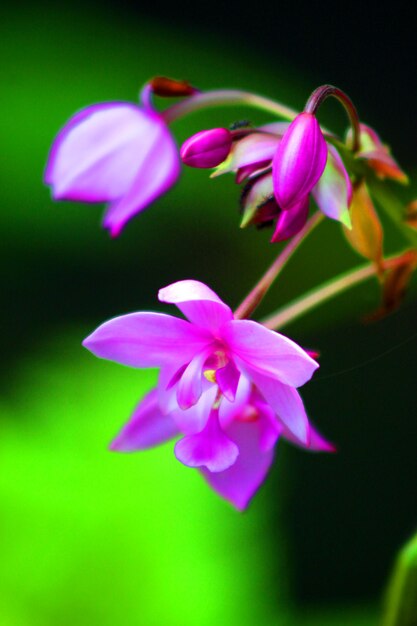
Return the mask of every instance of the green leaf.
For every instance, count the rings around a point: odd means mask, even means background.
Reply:
[[[388,588],[385,605],[382,626],[416,626],[417,622],[417,534],[405,546],[399,553],[392,577]]]

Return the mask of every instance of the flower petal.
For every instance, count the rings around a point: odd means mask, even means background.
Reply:
[[[266,161],[271,161],[276,151],[281,137],[267,133],[255,132],[235,142],[230,153],[228,158],[221,164],[216,169],[211,175],[212,178],[222,174],[231,172],[249,165],[263,163]]]
[[[269,406],[263,400],[257,400],[253,403],[258,412],[258,420],[257,420],[259,431],[259,447],[262,452],[266,452],[272,449],[276,443],[283,430],[283,426],[277,419],[275,414]]]
[[[183,410],[187,409],[197,403],[202,393],[202,370],[205,362],[210,354],[211,350],[203,350],[203,351],[195,356],[190,362],[183,373],[177,385],[177,399],[179,407]]]
[[[86,108],[71,119],[58,135],[52,147],[45,174],[45,181],[52,186],[54,198],[90,202],[112,201],[124,195],[132,185],[151,145],[155,142],[160,131],[161,124],[156,117],[132,104],[119,102],[94,105]]]
[[[313,373],[319,366],[307,353],[294,342],[283,335],[271,330],[252,320],[234,320],[224,325],[222,329],[222,337],[227,344],[232,354],[245,362],[246,368],[277,379],[283,383],[296,387],[301,386],[310,379]]]
[[[239,380],[234,401],[227,400],[227,397],[223,397],[219,409],[219,421],[224,431],[228,426],[239,414],[243,412],[245,408],[249,403],[252,388],[252,384],[248,377],[242,374],[241,373]]]
[[[157,313],[139,312],[117,317],[106,322],[84,340],[83,345],[98,357],[110,360],[133,367],[160,367],[165,364],[177,364],[177,368],[183,364],[188,362],[211,342],[211,338],[200,329],[185,321],[171,316]]]
[[[296,235],[304,226],[307,221],[309,210],[309,199],[308,196],[297,205],[286,211],[282,211],[278,218],[275,230],[271,240],[274,243],[284,241]]]
[[[177,408],[171,413],[171,417],[175,422],[180,432],[186,435],[200,433],[206,425],[217,395],[217,386],[203,381],[203,392],[199,400],[196,404],[185,410],[181,410]]]
[[[302,443],[284,426],[280,435],[295,445],[304,449],[308,451],[317,452],[326,452],[333,453],[337,451],[335,445],[325,439],[310,423],[309,426],[309,433],[310,433],[308,446]]]
[[[201,470],[205,478],[212,488],[221,496],[230,502],[239,510],[243,510],[248,506],[249,502],[264,480],[272,462],[274,451],[261,452],[259,440],[260,434],[257,422],[233,422],[227,430],[227,434],[236,444],[239,450],[239,455],[235,463],[229,468],[221,472],[213,473],[205,469]]]
[[[222,368],[217,369],[215,377],[218,384],[219,388],[222,393],[229,401],[234,402],[240,377],[240,373],[232,361],[230,361]]]
[[[160,444],[174,437],[179,433],[178,428],[171,416],[161,414],[158,403],[157,390],[153,388],[141,401],[135,409],[130,419],[110,445],[111,450],[123,452],[130,452],[147,449]]]
[[[316,184],[322,174],[325,167],[327,156],[327,145],[316,117],[309,113],[303,112],[296,117],[281,140],[273,160],[273,168],[274,190],[277,201],[282,210],[287,210],[300,203]]]
[[[321,177],[312,191],[313,196],[320,210],[328,217],[339,221],[349,228],[351,227],[349,212],[349,208],[352,198],[352,185],[350,179],[343,162],[338,152],[333,146],[328,145],[328,156],[325,168]]]
[[[199,467],[204,466],[212,472],[221,472],[233,465],[238,457],[239,451],[237,445],[227,437],[220,427],[217,410],[213,410],[211,413],[206,425],[201,432],[187,436],[177,442],[175,446],[175,454],[178,460],[184,464],[191,467]]]
[[[229,306],[224,303],[210,288],[203,283],[193,280],[179,281],[159,290],[158,297],[160,301],[175,304],[188,319],[194,324],[215,333],[225,322],[233,319],[233,314]]]
[[[126,194],[108,207],[104,217],[103,224],[110,232],[112,236],[116,236],[120,233],[126,222],[164,193],[176,182],[180,172],[180,161],[177,147],[168,129],[159,117],[152,115],[152,131],[142,137],[141,143],[137,146],[136,165],[136,176]]]
[[[252,372],[253,381],[268,404],[277,416],[280,421],[300,444],[308,447],[310,442],[310,428],[307,415],[301,398],[296,389],[290,386],[281,383],[271,378]]]

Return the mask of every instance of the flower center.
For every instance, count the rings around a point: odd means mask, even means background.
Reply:
[[[220,347],[213,352],[207,360],[205,364],[203,375],[209,382],[216,383],[216,371],[224,367],[229,363],[229,359],[224,348]]]

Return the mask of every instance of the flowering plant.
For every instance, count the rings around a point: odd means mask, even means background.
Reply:
[[[279,436],[307,450],[329,452],[336,450],[310,423],[297,388],[307,383],[318,366],[316,357],[277,331],[292,320],[360,282],[375,276],[382,288],[382,302],[373,317],[385,315],[401,304],[410,277],[417,265],[417,236],[411,208],[407,213],[391,191],[390,182],[405,184],[408,179],[374,130],[360,121],[354,104],[342,90],[326,84],[313,91],[302,112],[295,112],[278,102],[247,92],[228,90],[201,92],[186,82],[158,77],[147,83],[141,93],[141,105],[118,102],[93,105],[76,114],[59,133],[51,149],[44,180],[51,186],[54,198],[109,203],[103,221],[113,237],[119,235],[126,223],[174,185],[180,175],[180,161],[189,167],[213,169],[212,177],[233,172],[241,193],[242,226],[273,227],[272,244],[287,241],[274,262],[234,312],[208,286],[196,280],[182,280],[160,290],[159,301],[176,305],[186,319],[154,312],[133,313],[106,321],[83,342],[94,355],[132,367],[158,367],[158,385],[140,401],[129,421],[111,444],[111,449],[123,452],[142,450],[179,436],[175,446],[175,457],[188,467],[198,468],[212,488],[239,509],[244,509],[266,476],[273,458],[273,450]],[[258,322],[249,319],[291,256],[325,216],[340,224],[348,245],[366,260],[366,264],[332,280]],[[244,104],[261,109],[279,119],[257,127],[245,122],[233,126],[199,130],[178,149],[168,126],[175,120],[205,107]],[[344,141],[320,125],[317,112],[328,97],[336,98],[348,114],[350,129]],[[378,211],[383,210],[411,246],[386,258],[383,247],[383,228]],[[178,100],[160,112],[152,103],[155,96]]]

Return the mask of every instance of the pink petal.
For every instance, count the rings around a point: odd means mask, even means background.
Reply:
[[[275,378],[283,383],[296,387],[301,386],[310,379],[313,373],[319,366],[301,347],[283,335],[268,329],[256,322],[249,320],[234,320],[224,325],[222,329],[222,336],[231,353],[243,361],[249,370]]]
[[[172,363],[163,365],[159,372],[157,391],[158,389],[158,403],[163,414],[167,414],[179,409],[176,394],[176,384],[179,380],[188,364],[184,364],[178,367],[178,363]]]
[[[228,173],[247,166],[255,164],[263,164],[267,161],[271,161],[277,149],[280,138],[271,134],[255,132],[237,141],[234,145],[227,160],[219,166],[211,176],[215,177],[221,174]]]
[[[287,240],[297,234],[304,226],[306,224],[309,212],[309,200],[307,196],[301,203],[288,210],[282,212],[278,218],[275,230],[271,240],[273,243]]]
[[[137,174],[130,188],[124,196],[109,206],[104,216],[103,225],[110,230],[111,236],[117,236],[128,221],[169,189],[177,181],[180,171],[180,161],[177,147],[169,131],[162,120],[154,116],[154,132],[146,137],[142,136],[142,142],[137,148],[136,164],[137,168]]]
[[[175,448],[175,454],[178,460],[184,464],[191,467],[199,467],[204,466],[212,472],[221,472],[234,464],[238,456],[239,452],[238,447],[224,433],[221,428],[219,423],[217,410],[213,410],[203,430],[197,434],[188,435],[176,443]]]
[[[279,205],[282,210],[290,209],[301,202],[316,184],[322,174],[325,167],[327,156],[327,146],[316,117],[309,113],[304,112],[296,117],[281,140],[273,160],[273,172],[275,196]]]
[[[301,397],[293,387],[281,383],[271,378],[252,372],[253,381],[265,400],[281,422],[299,443],[308,447],[310,440],[310,428],[308,420]]]
[[[95,105],[88,107],[73,117],[59,133],[52,147],[45,174],[45,181],[53,187],[54,198],[91,202],[111,201],[120,197],[128,191],[136,177],[148,150],[158,134],[161,124],[156,117],[129,103],[114,102]]]
[[[270,160],[266,160],[268,161],[259,162],[245,166],[237,170],[236,177],[236,184],[240,184],[247,179],[262,174],[260,173],[265,173],[270,169],[271,165]]]
[[[203,392],[198,402],[187,410],[181,410],[177,408],[173,411],[170,416],[174,421],[179,431],[186,435],[200,433],[206,425],[217,395],[217,386],[212,384],[208,386],[207,381],[203,384]]]
[[[336,447],[330,442],[325,439],[310,423],[309,426],[309,433],[310,433],[308,445],[304,444],[294,437],[292,433],[284,426],[282,430],[282,437],[283,437],[292,443],[309,451],[318,452],[327,452],[332,453],[336,452]]]
[[[221,392],[229,401],[234,402],[240,377],[240,374],[233,362],[230,361],[222,368],[217,369],[216,374],[216,381],[218,384]]]
[[[227,397],[223,397],[219,409],[219,419],[222,429],[226,429],[233,420],[242,412],[248,404],[250,400],[252,385],[251,381],[241,373],[239,380],[234,401],[227,400]]]
[[[166,364],[176,364],[177,370],[180,365],[190,362],[195,354],[207,347],[211,340],[210,336],[188,322],[171,316],[156,313],[140,312],[114,318],[103,324],[88,337],[84,340],[83,345],[98,357],[110,360],[133,367],[160,367]]]
[[[273,450],[261,452],[259,440],[260,434],[257,422],[234,422],[227,430],[227,435],[236,443],[239,450],[239,455],[235,463],[228,469],[221,472],[213,473],[205,469],[201,470],[205,478],[212,488],[222,497],[229,501],[239,510],[243,510],[248,506],[249,502],[264,480],[273,460]]]
[[[183,410],[187,409],[197,403],[202,393],[202,378],[203,374],[202,370],[205,362],[210,354],[211,349],[207,349],[194,356],[186,368],[179,381],[177,387],[177,399],[179,407]]]
[[[313,196],[320,210],[328,217],[339,221],[345,224],[346,226],[351,227],[349,212],[349,208],[352,198],[352,185],[350,179],[343,162],[338,152],[333,146],[328,145],[328,156],[325,168],[320,179],[312,191]]]
[[[178,428],[171,416],[163,415],[159,408],[157,394],[157,390],[153,388],[142,400],[135,409],[130,419],[110,445],[111,450],[123,452],[130,452],[147,449],[160,444],[174,437],[178,434]]]
[[[257,408],[259,415],[258,419],[259,437],[259,447],[262,452],[266,452],[272,450],[283,430],[282,426],[278,421],[272,409],[263,401],[258,401],[254,403],[254,407]]]
[[[215,332],[226,322],[233,319],[233,314],[229,306],[224,303],[212,290],[203,283],[192,280],[179,281],[159,290],[158,297],[160,301],[175,304],[190,321],[200,327],[205,328],[211,332]]]

